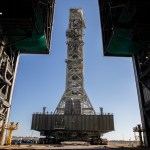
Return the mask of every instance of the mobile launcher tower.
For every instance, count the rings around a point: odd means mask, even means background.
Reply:
[[[33,114],[32,118],[32,122],[31,129],[35,130],[40,131],[41,135],[46,136],[47,140],[53,136],[61,137],[65,140],[73,139],[74,140],[85,140],[89,137],[94,136],[100,136],[104,133],[110,132],[110,131],[114,130],[114,126],[113,115],[108,113],[109,114],[104,114],[101,107],[101,112],[97,115],[85,91],[84,86],[83,63],[83,44],[84,46],[83,37],[83,31],[85,27],[85,21],[84,21],[82,9],[70,9],[69,24],[68,29],[66,33],[67,41],[67,57],[66,62],[67,66],[66,69],[66,89],[56,109],[53,114],[45,113],[45,107],[42,113]]]

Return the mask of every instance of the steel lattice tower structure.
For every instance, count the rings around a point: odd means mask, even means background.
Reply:
[[[83,13],[82,9],[70,9],[69,24],[68,29],[66,33],[67,41],[67,58],[65,62],[66,62],[66,88],[64,93],[54,113],[57,114],[80,114],[92,115],[96,114],[91,103],[85,91],[84,86],[84,77],[83,68],[84,70],[83,61],[83,44],[84,46],[83,37],[83,33],[85,26],[85,22],[83,17]]]

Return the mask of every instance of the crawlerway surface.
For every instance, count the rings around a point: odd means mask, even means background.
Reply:
[[[85,142],[62,142],[62,144],[58,145],[36,145],[38,144],[34,145],[22,145],[18,146],[16,145],[4,146],[0,146],[0,150],[7,150],[5,149],[14,150],[25,150],[23,149],[30,150],[40,150],[49,149],[66,150],[83,150],[81,149],[86,150],[91,150],[89,149],[99,150],[150,150],[150,148],[140,147],[138,147],[138,145],[134,143],[135,144],[129,143],[108,143],[108,145],[90,145],[89,143]]]

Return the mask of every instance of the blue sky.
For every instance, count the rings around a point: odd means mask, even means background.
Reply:
[[[99,107],[103,107],[105,112],[114,114],[115,131],[103,135],[109,139],[126,139],[124,140],[134,139],[133,127],[140,123],[140,116],[137,95],[133,67],[131,58],[107,57],[103,56],[102,40],[101,33],[98,4],[97,0],[56,0],[54,22],[51,46],[51,51],[49,55],[21,55],[18,70],[15,86],[10,116],[10,121],[19,122],[19,130],[14,131],[14,135],[21,136],[37,136],[40,134],[35,131],[31,131],[31,120],[33,112],[42,112],[42,107],[46,106],[49,112],[54,111],[65,89],[66,71],[66,67],[65,60],[67,56],[66,51],[66,31],[68,27],[69,9],[72,8],[82,8],[83,10],[86,23],[84,42],[84,85],[87,93],[96,112],[99,112]]]

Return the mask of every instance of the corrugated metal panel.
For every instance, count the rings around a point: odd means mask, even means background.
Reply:
[[[42,119],[43,117],[40,113],[39,118],[39,124],[38,122],[39,126],[39,130],[42,130],[42,126],[43,124]]]
[[[90,125],[89,120],[87,116],[85,116],[85,126],[86,124],[85,130],[89,130],[90,129]]]
[[[36,123],[35,118],[35,114],[32,115],[32,120],[31,129],[35,129],[35,121]]]
[[[103,120],[103,115],[100,115],[99,118],[99,126],[100,124],[99,129],[101,131],[103,127],[103,123],[102,118]]]
[[[86,128],[86,124],[85,115],[83,115],[79,118],[81,118],[81,130],[87,129]]]
[[[88,119],[89,125],[89,131],[93,131],[94,125],[93,115],[89,115]]]
[[[97,130],[98,130],[99,126],[99,121],[98,117],[100,117],[95,115],[93,116],[94,128],[93,127],[94,131]]]
[[[55,129],[54,128],[55,121],[54,120],[54,115],[51,115],[51,130]]]
[[[44,114],[40,116],[43,116],[42,121],[41,119],[42,123],[41,121],[42,125],[42,130],[46,129],[46,125],[45,127],[46,121],[47,121],[45,116],[47,115]]]
[[[32,129],[35,130],[41,131],[50,130],[54,130],[54,128],[58,128],[63,126],[64,129],[64,126],[66,130],[70,130],[87,131],[97,131],[106,132],[114,130],[114,128],[113,115],[56,115],[38,114],[34,114],[32,117]]]
[[[52,119],[53,115],[50,115],[49,120],[49,128],[52,129]]]
[[[45,123],[45,130],[47,130],[47,125],[48,119],[47,118],[47,114],[44,115],[44,120],[43,120]]]
[[[39,130],[39,115],[36,115],[36,123],[35,130]]]
[[[55,115],[55,122],[54,129],[58,128],[59,120],[60,119],[58,115]]]
[[[68,127],[70,131],[72,128],[72,115],[68,115]]]
[[[110,130],[114,130],[114,123],[113,114],[110,119],[111,123],[111,126]]]
[[[107,122],[106,118],[107,116],[104,117],[103,115],[103,128],[106,132],[107,131],[107,127],[106,120]]]
[[[45,130],[48,130],[48,116],[50,115],[45,115]]]
[[[64,115],[64,121],[65,129],[68,130],[68,116],[66,115]]]
[[[42,115],[41,113],[40,125],[41,123],[41,130],[45,129],[45,119],[44,121],[45,114]]]
[[[80,130],[81,129],[82,131],[82,127],[81,116],[78,115],[77,118],[77,128],[75,129]]]
[[[79,123],[78,122],[76,114],[75,116],[72,116],[72,128],[73,130],[77,130],[77,127]]]
[[[106,119],[106,130],[110,131],[109,130],[109,123],[110,125],[109,120],[109,116],[107,114]]]

